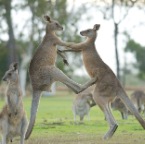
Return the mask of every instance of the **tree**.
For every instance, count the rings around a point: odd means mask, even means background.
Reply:
[[[136,62],[132,64],[134,68],[138,70],[138,76],[140,79],[144,79],[145,81],[145,47],[140,45],[140,44],[136,42],[132,39],[129,39],[125,47],[125,52],[131,52],[134,56],[136,60]]]
[[[0,78],[2,78],[3,77],[5,72],[7,68],[7,61],[6,57],[7,55],[7,51],[5,47],[6,46],[6,42],[4,42],[0,40]]]
[[[7,42],[8,54],[7,59],[8,57],[8,64],[13,63],[11,62],[16,61],[18,60],[17,55],[16,47],[16,43],[14,34],[13,25],[12,17],[10,16],[12,16],[11,12],[12,8],[12,1],[10,0],[1,0],[0,5],[0,10],[4,9],[6,11],[1,11],[3,12],[3,16],[2,14],[4,20],[5,20],[6,25],[7,23],[8,31],[8,36],[9,38]]]

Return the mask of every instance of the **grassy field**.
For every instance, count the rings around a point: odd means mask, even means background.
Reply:
[[[133,116],[129,116],[129,120],[122,120],[119,112],[115,111],[113,111],[113,113],[119,125],[119,127],[116,132],[115,134],[110,140],[106,141],[103,140],[103,136],[108,129],[108,127],[107,123],[104,119],[104,115],[103,114],[98,107],[93,107],[91,110],[90,115],[90,119],[92,120],[88,121],[86,117],[85,120],[83,124],[75,124],[73,120],[72,107],[72,103],[75,96],[74,94],[70,94],[69,92],[59,92],[54,96],[46,97],[42,97],[40,103],[36,121],[31,137],[26,142],[26,144],[138,144],[145,144],[145,132],[140,125],[135,119]],[[24,99],[24,103],[27,113],[29,119],[29,112],[30,110],[31,98],[29,97],[25,98]],[[4,101],[1,101],[0,104],[1,108],[4,104]],[[15,139],[14,144],[18,143],[19,139]]]

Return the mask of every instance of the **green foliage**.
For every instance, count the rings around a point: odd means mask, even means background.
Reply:
[[[145,47],[142,46],[138,43],[131,39],[127,42],[125,49],[126,52],[130,52],[133,53],[134,57],[135,55],[136,63],[134,63],[134,67],[139,71],[138,73],[138,77],[142,79],[145,79]]]

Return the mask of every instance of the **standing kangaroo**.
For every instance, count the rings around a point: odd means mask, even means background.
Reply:
[[[145,93],[143,91],[139,90],[135,91],[131,94],[131,100],[140,113],[143,112],[145,115]]]
[[[20,136],[21,137],[20,144],[24,144],[25,134],[27,129],[28,121],[27,123],[27,118],[23,107],[22,98],[21,88],[20,88],[18,72],[17,65],[17,63],[12,63],[14,64],[11,64],[9,69],[5,74],[3,78],[3,80],[8,82],[8,86],[6,94],[6,98],[7,102],[5,106],[3,108],[0,114],[0,130],[2,133],[2,144],[5,144],[9,142],[10,141],[12,142],[13,137],[18,136]]]
[[[94,90],[93,98],[96,103],[104,113],[107,121],[108,122],[110,127],[107,133],[105,134],[104,139],[108,139],[112,137],[118,126],[118,125],[114,118],[110,109],[110,103],[116,96],[120,98],[123,102],[133,114],[145,130],[145,122],[140,115],[128,97],[125,91],[113,72],[109,67],[108,65],[104,63],[102,59],[100,57],[95,47],[95,42],[97,35],[97,31],[99,30],[100,26],[99,24],[95,24],[93,28],[94,29],[88,29],[80,32],[81,36],[86,36],[87,38],[84,42],[76,44],[73,44],[69,46],[72,49],[63,51],[81,51],[83,56],[83,61],[87,71],[91,78],[97,77],[96,86]]]
[[[84,90],[88,87],[94,84],[96,80],[96,78],[94,78],[84,85],[82,86],[78,84],[73,81],[68,77],[60,70],[55,66],[55,63],[57,55],[57,50],[56,45],[65,46],[69,46],[70,44],[71,43],[66,43],[60,40],[55,33],[57,31],[61,31],[64,29],[63,28],[57,21],[53,20],[48,16],[44,16],[45,19],[47,23],[46,29],[46,33],[43,39],[43,40],[37,49],[30,63],[29,72],[32,85],[33,92],[31,108],[31,113],[29,125],[26,134],[25,139],[28,139],[32,131],[35,121],[36,115],[40,97],[42,91],[50,91],[50,88],[53,82],[58,81],[62,82],[63,83],[70,88],[76,93],[78,93]]]
[[[85,115],[89,116],[88,117],[88,119],[90,119],[89,114],[90,109],[92,104],[94,103],[93,96],[90,89],[86,89],[86,90],[78,94],[75,99],[73,103],[72,112],[73,110],[74,118],[75,123],[76,121],[76,116],[78,115],[80,117],[80,121],[83,121]]]

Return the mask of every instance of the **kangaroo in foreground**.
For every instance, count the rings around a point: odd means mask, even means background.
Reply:
[[[53,82],[58,81],[62,82],[63,83],[68,87],[72,89],[75,93],[78,93],[84,90],[95,83],[96,82],[96,78],[91,79],[89,82],[82,86],[73,81],[68,77],[60,70],[55,66],[55,63],[57,55],[57,50],[56,46],[58,45],[63,46],[69,46],[70,44],[71,43],[66,43],[60,40],[55,33],[57,31],[61,31],[64,29],[63,28],[57,21],[53,20],[48,16],[44,16],[45,19],[47,23],[46,28],[46,33],[43,39],[43,40],[37,49],[30,63],[29,72],[32,85],[33,92],[31,108],[31,113],[30,120],[27,132],[26,133],[25,139],[28,139],[32,131],[35,121],[36,115],[40,97],[42,91],[50,91],[50,88]]]
[[[116,97],[112,103],[111,101],[111,106],[113,110],[117,110],[120,111],[122,118],[123,119],[127,119],[128,117],[128,110],[124,103],[122,102],[120,98]]]
[[[145,93],[143,91],[139,90],[135,91],[131,94],[131,99],[133,103],[140,113],[143,112],[145,115]]]
[[[27,128],[27,124],[28,126],[27,118],[24,109],[22,101],[22,95],[19,80],[18,71],[17,67],[18,67],[17,63],[14,63],[10,65],[9,69],[5,74],[3,78],[3,80],[8,82],[8,86],[6,94],[6,105],[5,105],[0,113],[0,130],[2,134],[2,144],[6,144],[10,141],[12,142],[13,137],[19,136],[21,137],[20,144],[24,144],[25,135]]]
[[[78,115],[80,117],[80,121],[83,121],[85,115],[87,115],[88,117],[88,119],[90,119],[89,116],[89,113],[92,103],[94,103],[93,96],[91,92],[89,91],[91,90],[86,89],[86,90],[78,94],[75,99],[73,103],[72,112],[73,110],[74,118],[75,123],[76,121],[76,116]]]
[[[64,50],[64,52],[69,51],[82,51],[83,61],[87,71],[91,78],[97,77],[96,86],[94,90],[93,96],[94,100],[96,103],[104,113],[107,121],[108,122],[110,127],[107,133],[105,134],[104,139],[108,139],[112,137],[118,126],[118,125],[114,118],[110,109],[110,103],[116,96],[120,98],[123,102],[133,114],[145,130],[145,122],[140,115],[128,97],[125,91],[113,72],[107,64],[105,64],[99,55],[97,51],[95,46],[95,42],[97,35],[97,31],[99,30],[100,26],[99,24],[95,24],[93,28],[94,29],[88,29],[80,32],[81,35],[87,37],[87,39],[83,42],[76,44],[75,43],[69,46],[72,49],[68,50]]]

